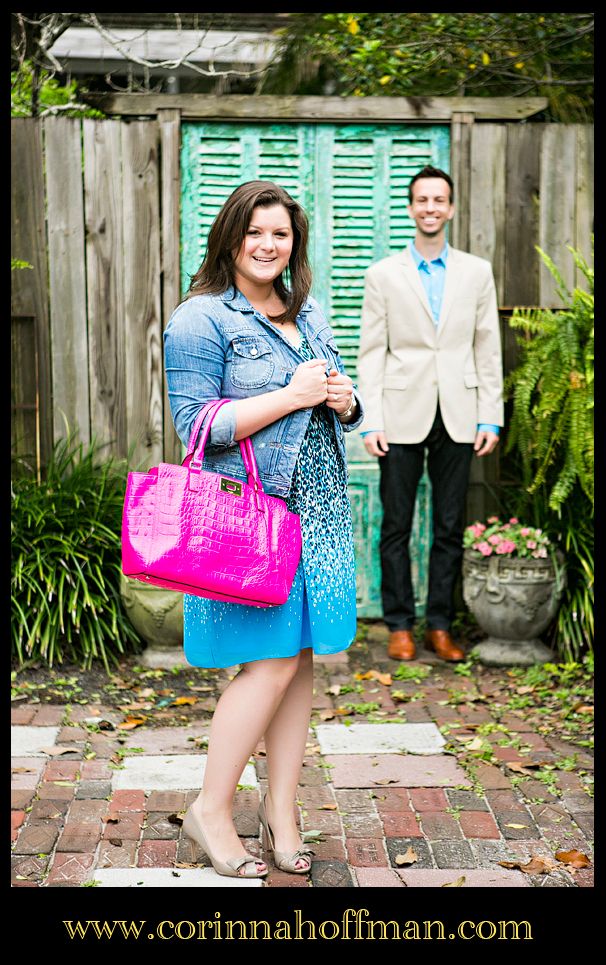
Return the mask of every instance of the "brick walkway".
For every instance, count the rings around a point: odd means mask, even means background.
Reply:
[[[374,678],[352,683],[354,670],[396,671],[398,664],[386,658],[384,627],[378,626],[364,647],[317,661],[314,712],[297,801],[305,831],[314,833],[315,856],[310,876],[289,875],[273,868],[264,882],[219,877],[199,852],[195,865],[179,817],[196,795],[201,779],[209,720],[176,727],[141,726],[127,736],[116,728],[124,716],[114,708],[88,705],[67,707],[21,701],[13,710],[12,807],[12,882],[14,887],[79,887],[91,881],[102,887],[438,887],[464,877],[466,887],[593,887],[593,866],[574,871],[554,859],[555,851],[577,849],[592,858],[593,804],[577,771],[555,768],[550,786],[511,768],[510,764],[554,763],[577,753],[577,769],[592,770],[590,754],[553,734],[539,734],[515,711],[506,712],[490,695],[503,680],[504,671],[483,668],[471,677],[456,674],[453,667],[422,651],[412,666],[431,667],[432,673],[421,681],[394,681],[390,687]],[[256,809],[267,780],[262,744],[245,770],[234,804],[235,824],[247,850],[261,855]],[[502,729],[482,729],[495,754],[490,763],[474,757],[472,769],[464,765],[464,747],[476,738],[478,724],[498,723]],[[500,865],[501,861],[526,863],[533,856],[551,859],[554,869],[534,875]],[[348,701],[360,708],[354,715],[329,715]],[[121,767],[109,760],[127,747],[141,750],[124,754]],[[231,669],[216,676],[219,690],[226,686]],[[108,721],[114,729],[90,729],[93,720]],[[52,748],[69,746],[69,753],[53,756]]]

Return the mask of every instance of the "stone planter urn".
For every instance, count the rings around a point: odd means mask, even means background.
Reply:
[[[183,652],[183,594],[121,576],[121,597],[130,621],[148,645],[142,656],[142,662],[147,666],[157,668],[171,668],[177,666],[189,667]]]
[[[565,583],[564,559],[561,553],[556,550],[557,568],[550,558],[522,558],[493,555],[487,558],[479,558],[477,554],[468,548],[463,555],[463,598],[482,629],[489,637],[474,647],[473,651],[483,664],[494,666],[520,665],[525,666],[553,660],[553,653],[540,641],[539,636],[547,627],[556,614]]]

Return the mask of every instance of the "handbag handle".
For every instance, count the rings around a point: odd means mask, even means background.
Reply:
[[[190,456],[189,467],[195,471],[201,467],[205,448],[213,421],[220,408],[226,403],[233,400],[227,399],[213,400],[206,404],[196,418],[190,437],[187,454],[183,461],[184,465]],[[245,470],[249,480],[256,490],[264,491],[254,453],[254,448],[250,436],[238,441]],[[195,444],[201,423],[208,413],[208,419],[202,431],[200,441],[196,447]]]

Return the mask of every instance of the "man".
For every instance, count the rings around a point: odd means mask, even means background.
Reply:
[[[390,632],[388,656],[400,660],[415,659],[413,630],[415,611],[408,546],[418,483],[423,471],[425,449],[432,492],[433,539],[429,564],[426,645],[446,661],[462,661],[465,652],[453,642],[450,631],[454,610],[454,588],[461,564],[466,495],[472,454],[483,458],[495,449],[503,419],[501,347],[495,283],[489,261],[453,248],[445,240],[446,227],[454,215],[453,181],[447,173],[429,165],[417,173],[410,182],[408,211],[416,226],[414,242],[402,252],[373,264],[366,272],[359,359],[359,388],[366,405],[366,417],[361,427],[367,452],[379,458],[381,498],[384,512],[380,545],[383,613]]]

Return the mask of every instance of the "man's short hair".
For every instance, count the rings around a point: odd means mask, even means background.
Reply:
[[[411,180],[409,184],[409,202],[412,203],[413,199],[413,185],[418,179],[425,178],[440,178],[445,180],[449,186],[450,192],[450,204],[454,203],[454,184],[449,174],[438,168],[428,165],[418,172]]]

